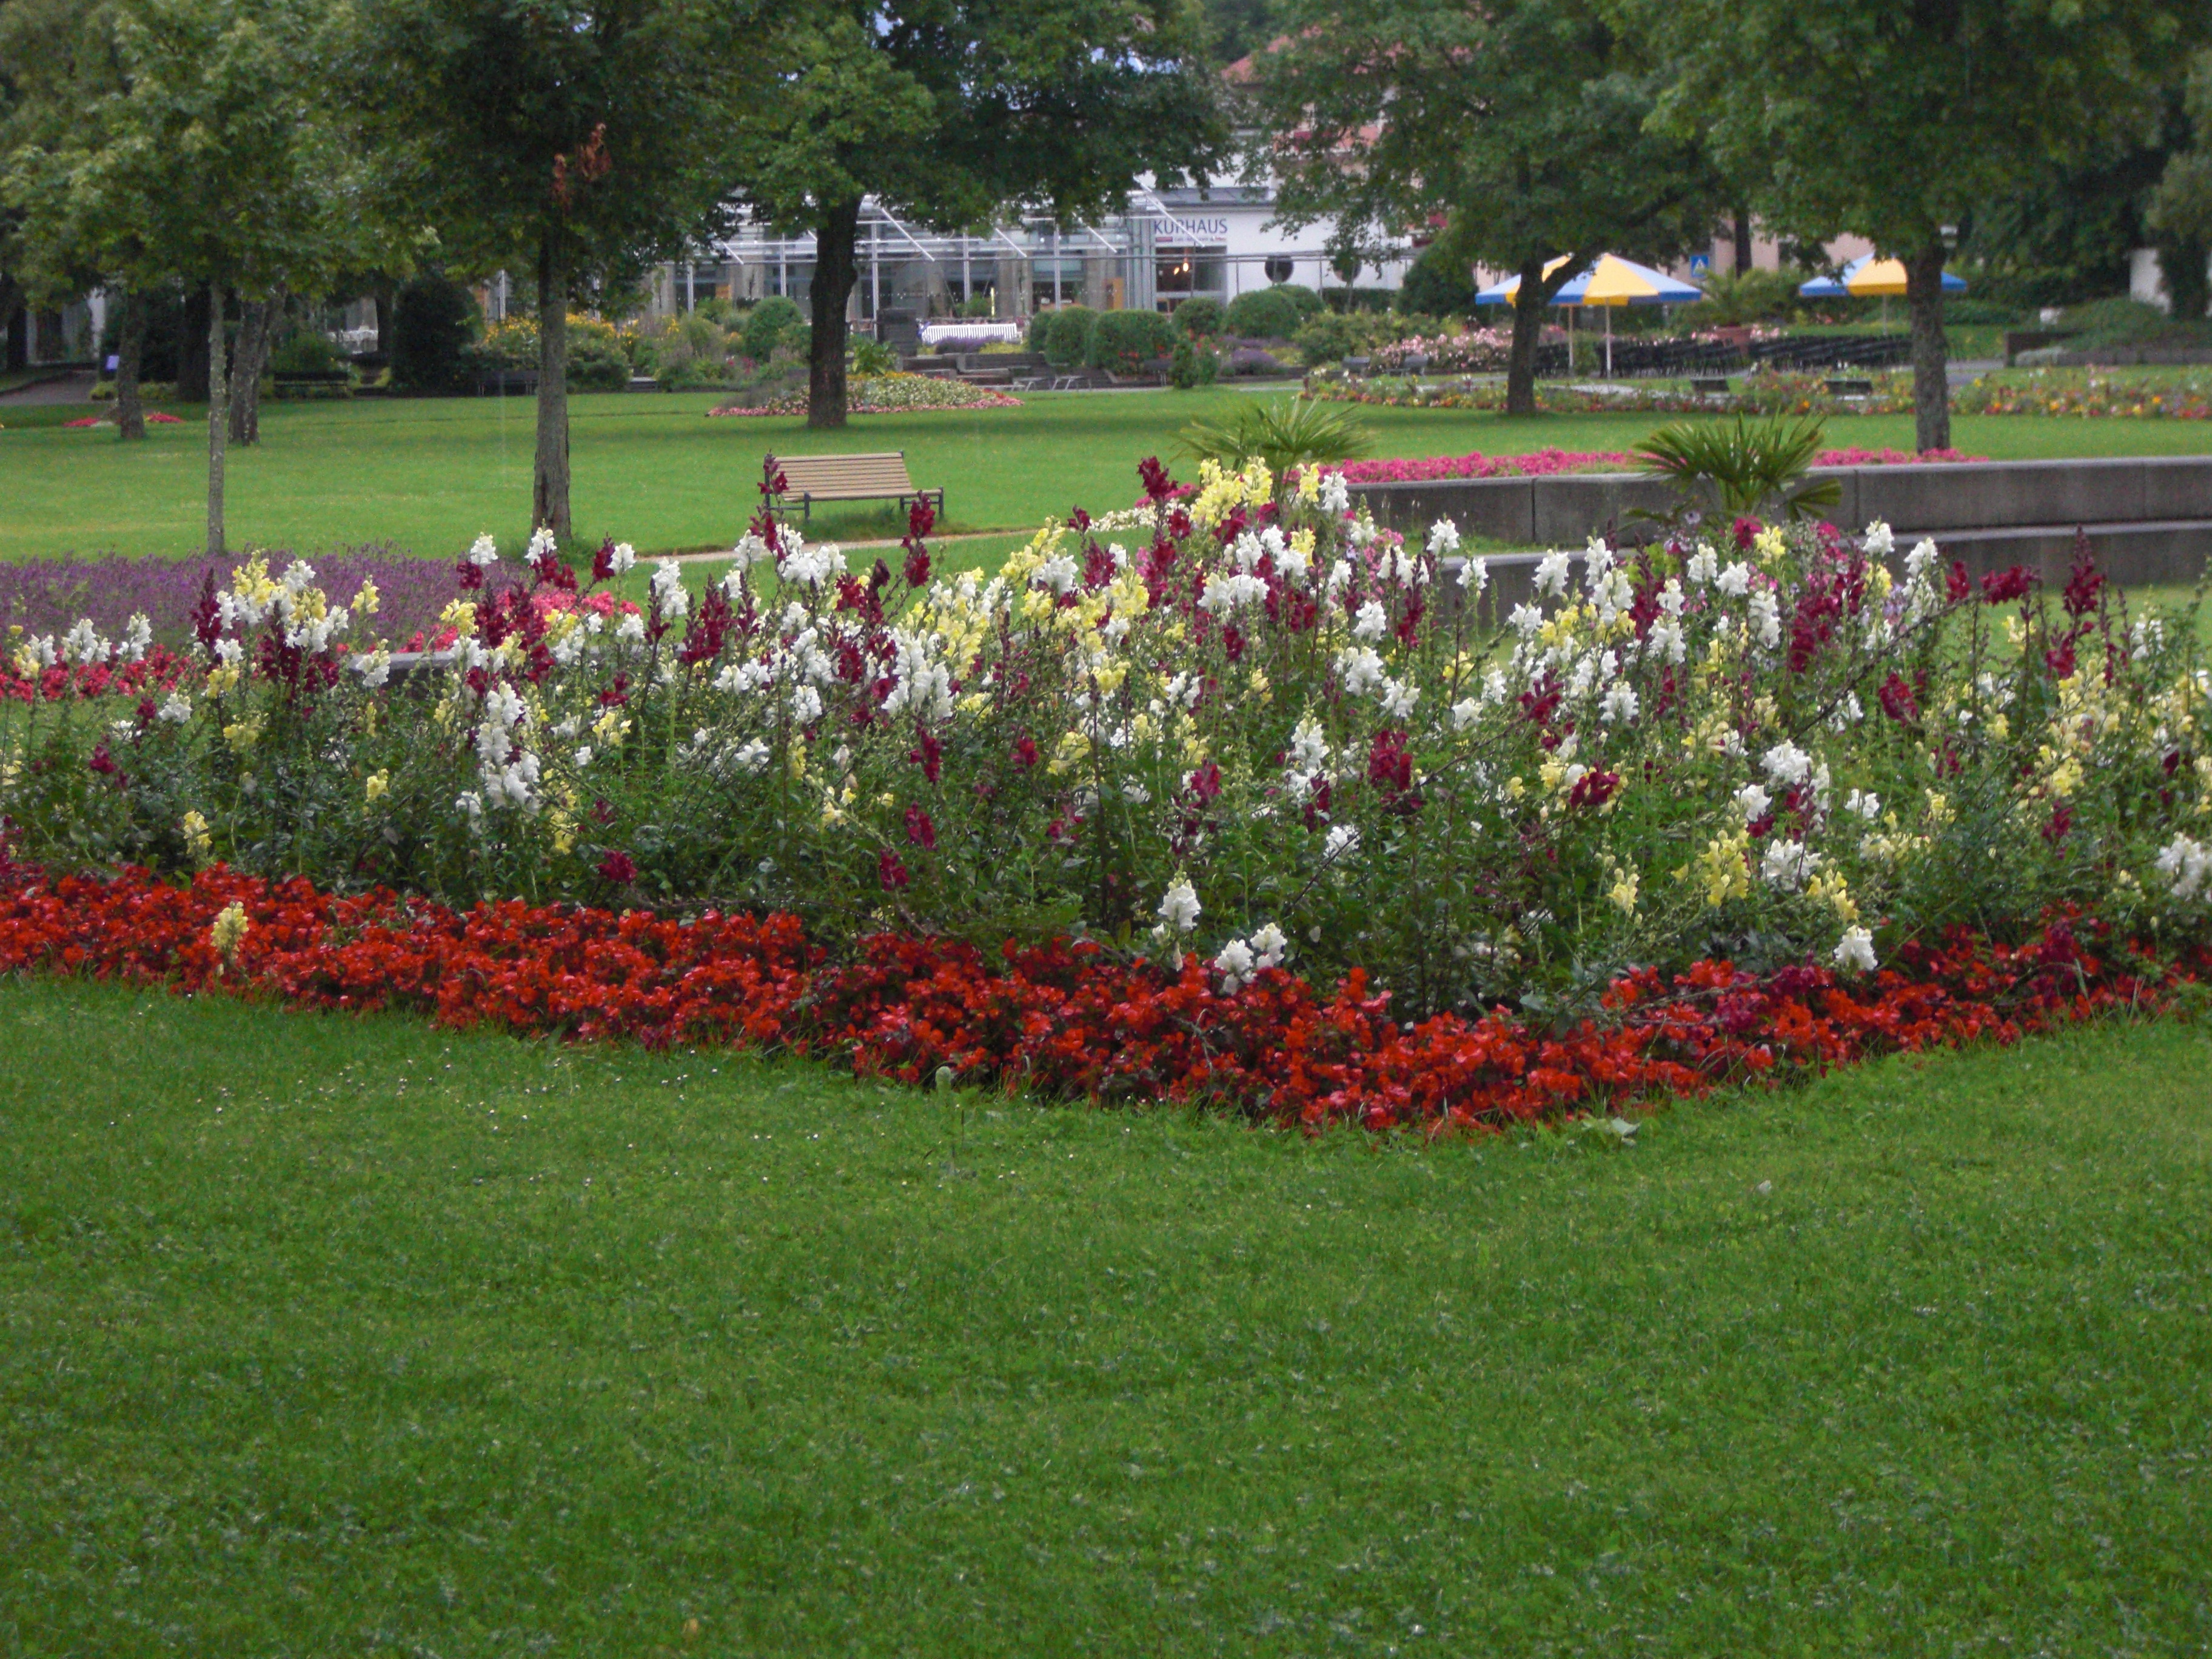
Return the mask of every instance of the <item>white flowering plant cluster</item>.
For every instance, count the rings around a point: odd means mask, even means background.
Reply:
[[[1410,540],[1376,526],[1335,474],[1206,467],[1190,495],[1148,462],[1140,511],[1048,526],[994,575],[934,574],[920,507],[896,566],[808,542],[763,514],[702,594],[668,561],[644,571],[641,605],[616,601],[635,556],[613,544],[572,565],[543,532],[525,553],[535,585],[473,600],[499,550],[483,541],[464,559],[446,646],[401,678],[367,635],[374,593],[339,606],[295,574],[277,584],[249,566],[203,617],[201,679],[124,719],[90,705],[8,711],[0,796],[21,858],[191,866],[215,860],[344,887],[383,883],[465,903],[486,896],[797,910],[827,944],[885,927],[1000,940],[1074,934],[1177,962],[1194,952],[1232,988],[1275,967],[1327,979],[1359,965],[1413,1008],[1578,1006],[1625,968],[1723,955],[1754,968],[1811,960],[1862,975],[1952,924],[2017,932],[2063,902],[2092,907],[2140,933],[2192,937],[2212,913],[2212,748],[2194,618],[2135,615],[2085,562],[2061,594],[2015,571],[1971,583],[1932,548],[1804,525],[1547,556],[1526,602],[1505,605],[1448,522]]]

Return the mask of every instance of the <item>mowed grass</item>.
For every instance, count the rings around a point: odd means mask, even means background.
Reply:
[[[2003,1051],[1880,1064],[1796,1092],[1710,1101],[1650,1120],[1628,1149],[1555,1133],[1436,1146],[1268,1133],[1199,1118],[918,1093],[731,1055],[575,1048],[44,980],[0,986],[0,1647],[9,1654],[497,1655],[2179,1654],[2212,1640],[2212,1039],[2181,1024],[2102,1030]]]
[[[842,433],[810,432],[799,419],[705,418],[712,396],[599,394],[574,399],[574,519],[579,537],[612,535],[652,552],[729,545],[752,512],[762,454],[903,450],[916,483],[946,489],[949,530],[1027,530],[1079,504],[1097,513],[1136,499],[1136,462],[1154,453],[1173,460],[1176,434],[1190,419],[1218,416],[1239,399],[1286,392],[1213,391],[1031,395],[1022,410],[859,416]],[[260,446],[230,455],[228,520],[233,543],[313,552],[379,542],[428,556],[452,557],[481,531],[517,544],[528,532],[535,405],[526,398],[267,404]],[[187,555],[204,544],[205,422],[195,409],[183,425],[154,428],[144,445],[120,445],[109,429],[65,431],[58,422],[77,410],[0,410],[0,559],[104,552]],[[1522,453],[1548,447],[1626,452],[1663,417],[1635,414],[1513,419],[1474,411],[1360,409],[1381,457]],[[2203,423],[2002,416],[1958,418],[1954,441],[1962,450],[2001,459],[2212,451],[2212,429]],[[1831,444],[1911,447],[1909,416],[1835,417]],[[816,518],[819,535],[848,539],[898,533],[893,512],[845,509]]]

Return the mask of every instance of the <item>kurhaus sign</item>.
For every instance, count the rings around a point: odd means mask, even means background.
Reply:
[[[1158,234],[1175,240],[1225,241],[1228,234],[1228,222],[1225,217],[1207,219],[1184,219],[1164,216],[1158,222]]]

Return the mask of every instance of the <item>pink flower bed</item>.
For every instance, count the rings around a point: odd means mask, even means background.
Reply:
[[[1349,483],[1417,482],[1451,478],[1483,478],[1504,476],[1551,476],[1571,472],[1632,469],[1636,465],[1635,457],[1625,452],[1573,452],[1551,448],[1521,455],[1487,457],[1479,453],[1461,456],[1349,461],[1340,468]],[[1959,463],[1988,459],[1952,449],[1933,450],[1917,454],[1888,448],[1878,450],[1850,447],[1823,451],[1815,456],[1813,465],[1825,467]]]

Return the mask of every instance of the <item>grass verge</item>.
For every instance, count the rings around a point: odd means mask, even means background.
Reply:
[[[1032,395],[1022,410],[860,416],[844,432],[813,432],[794,419],[704,419],[711,396],[598,394],[574,398],[572,441],[577,535],[612,534],[650,552],[728,546],[751,514],[762,453],[903,450],[916,483],[947,489],[948,531],[1026,530],[1080,503],[1094,512],[1129,505],[1138,495],[1134,466],[1147,453],[1172,457],[1176,433],[1191,419],[1219,417],[1237,398],[1287,394],[1219,390]],[[404,550],[450,558],[486,529],[514,548],[527,536],[534,421],[527,399],[457,398],[272,404],[264,408],[261,445],[230,453],[228,520],[234,544],[315,552],[381,539]],[[205,423],[190,410],[185,424],[152,428],[145,444],[120,445],[109,429],[72,431],[48,423],[0,430],[0,558],[103,552],[191,554],[204,543]],[[1375,454],[1413,458],[1539,450],[1626,451],[1665,417],[1646,415],[1547,416],[1522,421],[1476,411],[1359,409],[1357,417],[1377,433]],[[1954,420],[1957,447],[2000,459],[2212,451],[2212,429],[2203,423],[2007,416]],[[1910,416],[1852,416],[1830,421],[1830,443],[1911,447]],[[899,533],[892,512],[855,510],[817,514],[809,535],[852,540]]]
[[[1794,1093],[1710,1104],[1652,1120],[1627,1149],[1559,1134],[1431,1147],[1265,1133],[1208,1120],[899,1093],[790,1062],[541,1044],[42,979],[0,989],[0,1646],[11,1653],[1125,1654],[2180,1652],[2212,1639],[2204,1483],[2212,1476],[2212,1040],[2187,1025],[2096,1030],[1998,1052],[1882,1062]]]

